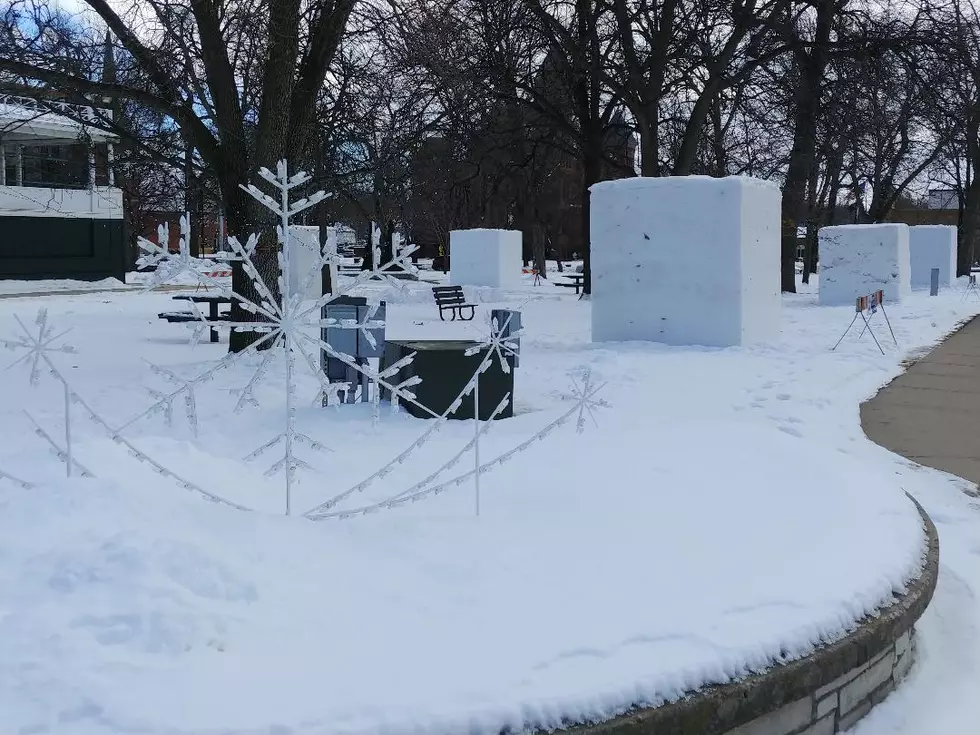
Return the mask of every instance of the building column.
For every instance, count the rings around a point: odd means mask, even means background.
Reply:
[[[18,144],[16,152],[16,186],[23,186],[23,146]]]
[[[94,189],[96,180],[95,159],[95,153],[94,146],[90,146],[88,153],[88,189]]]
[[[108,182],[109,186],[115,186],[114,165],[113,166],[114,152],[114,148],[112,143],[107,143],[107,162]]]

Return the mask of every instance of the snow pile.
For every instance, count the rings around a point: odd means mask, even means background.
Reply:
[[[595,342],[645,340],[677,345],[729,346],[769,341],[778,338],[780,308],[779,275],[780,192],[773,184],[749,178],[672,177],[666,178],[632,178],[592,186],[592,331]]]
[[[520,286],[522,271],[522,232],[513,230],[483,229],[454,230],[450,234],[450,281],[453,285],[501,288],[515,288]]]
[[[557,727],[565,717],[578,721],[612,715],[639,701],[657,703],[709,682],[723,682],[805,654],[885,603],[920,569],[923,535],[917,512],[889,479],[832,450],[807,445],[809,469],[796,473],[800,440],[773,428],[749,422],[638,427],[634,420],[612,420],[604,433],[567,439],[559,468],[527,456],[484,478],[484,512],[475,519],[467,489],[434,503],[349,524],[323,524],[223,509],[157,483],[64,482],[28,491],[3,489],[0,524],[0,586],[4,591],[0,633],[0,730],[90,733],[273,729],[303,733],[498,732],[502,727]]]
[[[55,732],[61,735],[228,733],[311,735],[462,731],[479,733],[611,716],[634,704],[653,703],[805,653],[883,604],[919,569],[923,541],[919,518],[901,488],[956,497],[927,507],[950,534],[960,589],[931,627],[977,619],[969,575],[980,531],[957,487],[871,446],[858,427],[857,403],[899,371],[902,357],[933,342],[979,308],[951,291],[932,299],[920,293],[888,310],[902,349],[882,357],[872,341],[855,335],[830,353],[854,308],[816,308],[813,295],[785,296],[781,343],[738,349],[671,348],[658,344],[589,344],[590,304],[570,297],[524,300],[549,289],[527,285],[499,306],[521,308],[525,327],[513,419],[497,422],[483,441],[486,458],[516,445],[570,406],[565,372],[588,366],[612,405],[582,437],[566,428],[482,478],[481,517],[473,517],[473,487],[466,483],[434,499],[345,522],[316,524],[282,517],[282,482],[261,476],[266,464],[241,461],[247,449],[281,431],[281,376],[273,366],[254,394],[265,410],[230,411],[261,357],[248,358],[197,394],[200,437],[193,436],[177,405],[172,429],[159,417],[144,418],[125,433],[141,449],[210,490],[258,509],[248,514],[205,503],[138,462],[76,415],[76,455],[99,479],[65,481],[22,409],[59,438],[62,395],[56,389],[27,390],[27,368],[12,370],[0,387],[0,469],[39,484],[28,492],[0,480],[0,732]],[[169,294],[102,294],[44,299],[56,328],[71,328],[78,355],[56,355],[77,390],[114,426],[122,426],[147,406],[145,360],[190,377],[225,354],[225,344],[189,347],[181,329],[154,318],[172,304]],[[295,507],[304,510],[356,483],[415,440],[429,423],[385,414],[374,427],[369,406],[327,410],[298,404],[297,428],[335,450],[308,458],[315,467],[294,490]],[[451,422],[393,473],[351,500],[357,505],[390,496],[424,477],[473,437],[471,422]],[[486,322],[440,323],[429,300],[388,306],[390,339],[465,339],[487,330]],[[24,304],[0,301],[0,330],[9,333]],[[316,395],[311,381],[299,393]]]
[[[856,298],[883,290],[886,304],[899,303],[911,294],[909,242],[909,227],[904,224],[875,224],[871,225],[842,225],[819,229],[819,298],[821,306],[854,305]]]
[[[127,285],[112,277],[93,281],[86,281],[67,279],[52,279],[30,280],[0,279],[0,295],[28,295],[54,293],[61,291],[86,291],[119,290],[124,289]]]
[[[939,269],[939,287],[948,287],[956,280],[957,240],[957,228],[953,226],[937,225],[921,225],[909,227],[909,241],[911,272],[911,286],[916,287],[929,287],[931,282],[931,271],[935,268]]]

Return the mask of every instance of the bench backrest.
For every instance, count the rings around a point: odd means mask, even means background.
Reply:
[[[433,287],[432,290],[436,303],[441,306],[446,305],[465,304],[465,297],[460,285],[453,286]]]

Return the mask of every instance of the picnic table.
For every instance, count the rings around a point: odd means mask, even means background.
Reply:
[[[226,296],[193,293],[173,296],[173,300],[192,302],[196,304],[207,304],[209,308],[205,321],[210,322],[226,321],[231,317],[227,314],[223,315],[219,313],[219,307],[223,305],[231,305],[232,299]],[[178,312],[164,312],[159,314],[158,317],[172,323],[201,321],[200,317],[192,311],[180,311]],[[210,343],[218,343],[218,333],[216,327],[210,327]]]
[[[555,281],[555,285],[566,287],[575,288],[575,294],[582,296],[579,292],[583,290],[584,282],[584,273],[561,273],[560,276],[566,278],[572,279],[572,283],[564,283],[559,281]]]

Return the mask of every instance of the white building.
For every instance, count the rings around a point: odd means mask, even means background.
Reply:
[[[85,122],[96,119],[93,109],[0,94],[0,218],[0,278],[66,278],[93,280],[109,277],[124,278],[126,266],[123,220],[122,191],[115,186],[112,162],[115,137]]]

